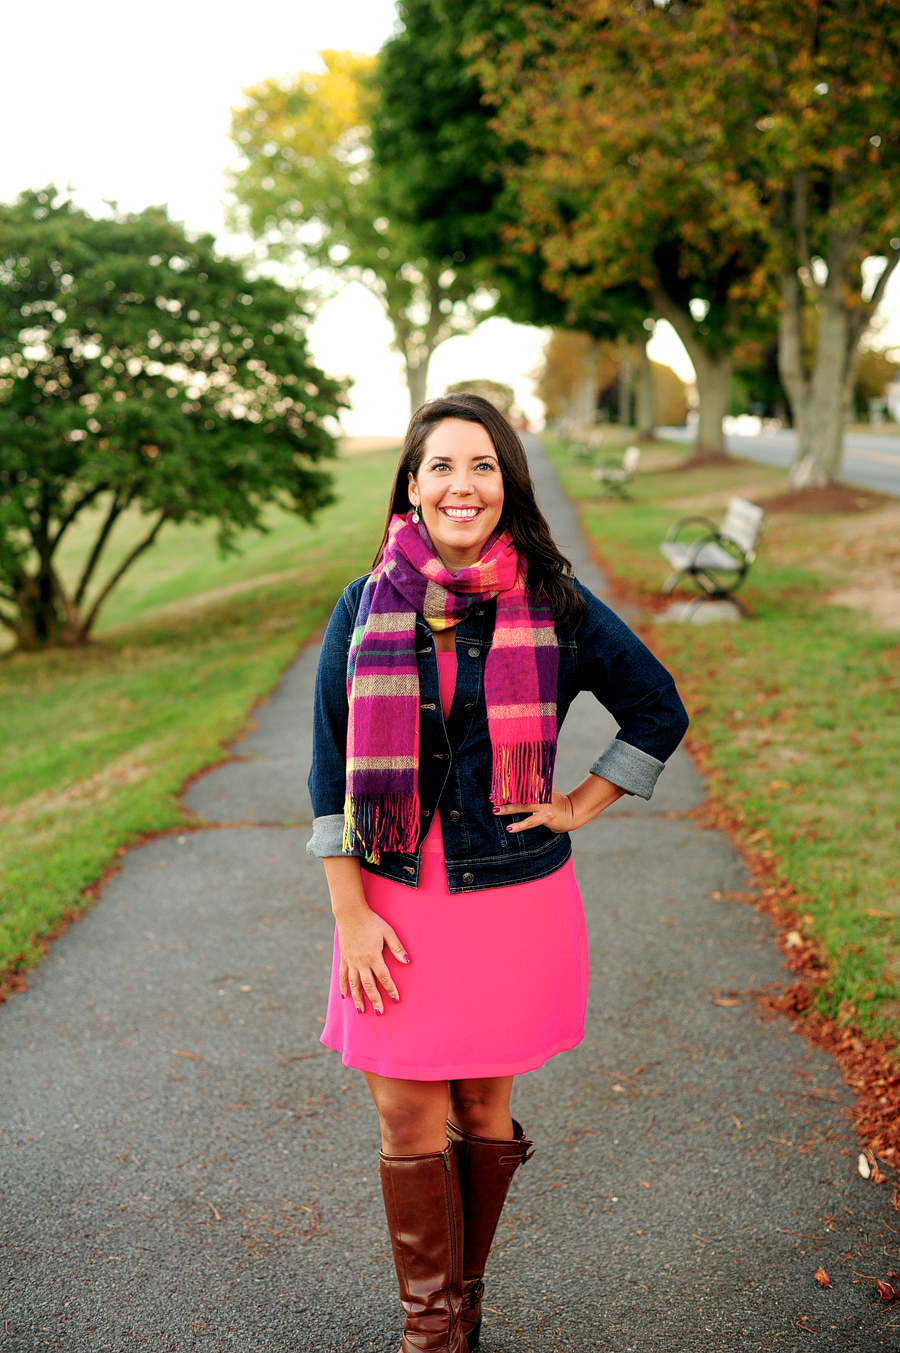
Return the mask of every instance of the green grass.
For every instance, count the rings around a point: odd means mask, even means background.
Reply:
[[[776,876],[799,895],[803,932],[822,943],[832,974],[816,999],[819,1010],[876,1036],[900,1037],[900,778],[900,673],[897,632],[879,632],[863,613],[826,603],[828,591],[859,578],[853,573],[855,554],[878,555],[880,531],[886,559],[895,553],[897,507],[849,517],[770,516],[757,562],[741,595],[753,611],[753,620],[737,625],[648,625],[644,635],[674,673],[692,718],[692,734],[709,770],[711,799],[739,821],[741,837],[773,865]],[[723,467],[683,469],[684,451],[658,446],[645,457],[631,504],[600,500],[584,466],[576,464],[560,445],[548,438],[548,450],[559,467],[567,490],[581,505],[585,525],[606,569],[649,606],[659,610],[659,590],[669,570],[657,548],[671,522],[694,511],[720,520],[727,498],[734,493],[759,500],[783,492],[785,475],[777,469],[739,461]],[[872,539],[858,543],[869,522]]]
[[[255,700],[270,691],[302,642],[322,624],[347,580],[367,570],[378,537],[396,452],[380,452],[339,460],[334,467],[338,500],[311,526],[285,513],[271,514],[271,535],[248,535],[243,556],[218,559],[211,530],[201,527],[172,528],[139,562],[112,598],[95,642],[84,650],[8,655],[0,664],[0,976],[35,963],[58,923],[87,904],[84,892],[115,859],[117,850],[146,833],[171,829],[186,821],[177,796],[185,778],[222,756],[222,747],[240,731]],[[126,522],[110,556],[125,550],[141,522]]]

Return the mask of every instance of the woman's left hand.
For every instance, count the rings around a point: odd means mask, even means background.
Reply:
[[[547,803],[505,805],[493,810],[496,817],[524,813],[529,815],[519,822],[508,824],[506,830],[512,834],[531,829],[542,825],[557,833],[571,832],[591,820],[625,793],[623,789],[597,775],[589,774],[585,781],[568,794],[563,793],[554,787],[551,801]]]

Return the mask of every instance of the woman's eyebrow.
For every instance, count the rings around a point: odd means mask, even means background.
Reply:
[[[498,464],[498,459],[496,453],[491,452],[487,453],[473,454],[469,457],[470,462],[475,464],[488,460]],[[427,458],[426,464],[430,465],[436,462],[441,463],[448,463],[452,458],[452,453],[448,454],[438,454],[436,453]]]

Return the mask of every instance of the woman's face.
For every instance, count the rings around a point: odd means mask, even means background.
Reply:
[[[487,543],[500,521],[504,499],[504,486],[497,453],[486,427],[462,419],[448,418],[437,424],[426,439],[425,450],[416,475],[409,474],[409,501],[418,510],[436,551],[446,567],[455,572],[475,564],[481,557]]]

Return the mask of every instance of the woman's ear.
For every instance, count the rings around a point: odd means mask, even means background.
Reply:
[[[415,478],[410,470],[408,473],[408,496],[411,506],[417,506],[417,488]]]

